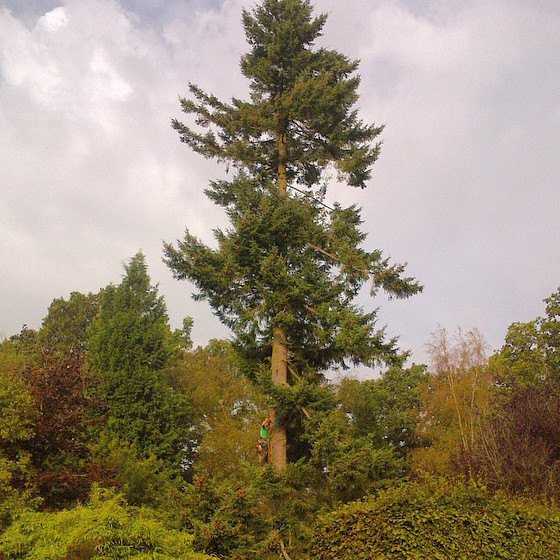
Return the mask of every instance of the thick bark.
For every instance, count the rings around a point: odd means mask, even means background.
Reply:
[[[271,364],[271,377],[274,384],[288,385],[287,342],[286,333],[284,329],[279,327],[273,327],[273,340]],[[271,410],[270,416],[273,424],[273,434],[271,440],[271,455],[277,468],[280,470],[284,469],[287,463],[287,437],[285,428],[276,422],[276,417],[275,410]],[[281,197],[287,197],[286,157],[287,156],[286,141],[285,133],[280,133],[277,140],[278,152],[278,176],[277,183],[278,191]]]
[[[280,133],[278,137],[277,143],[278,149],[278,180],[277,185],[280,196],[287,196],[287,186],[286,163],[287,152],[286,143],[286,137],[284,133]]]
[[[273,329],[273,343],[271,365],[271,370],[272,380],[274,384],[287,385],[287,344],[285,330],[277,327]],[[287,463],[287,451],[286,453],[287,438],[286,431],[284,427],[277,424],[275,410],[271,410],[270,416],[272,421],[273,427],[271,442],[271,455],[277,468],[280,470],[284,469]]]

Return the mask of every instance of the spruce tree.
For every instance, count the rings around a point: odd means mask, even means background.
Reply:
[[[207,299],[221,320],[233,330],[236,344],[251,374],[265,363],[270,366],[271,394],[276,398],[272,451],[278,469],[286,465],[286,427],[294,427],[301,412],[291,407],[311,398],[313,385],[327,368],[348,364],[396,363],[400,358],[395,339],[387,340],[383,329],[375,329],[376,312],[365,312],[352,302],[364,284],[370,279],[372,296],[380,286],[394,297],[407,297],[422,289],[414,279],[403,277],[403,265],[391,265],[379,250],[369,252],[360,247],[366,236],[360,229],[360,210],[356,207],[326,206],[325,198],[329,177],[335,170],[339,181],[364,189],[380,149],[378,137],[383,127],[362,123],[355,108],[359,83],[358,64],[337,51],[313,46],[326,21],[326,14],[315,17],[309,0],[265,0],[252,11],[243,11],[242,20],[250,50],[241,60],[241,71],[250,84],[250,101],[234,98],[227,104],[190,83],[190,97],[180,99],[183,112],[194,115],[197,126],[189,126],[175,119],[171,122],[185,144],[205,157],[218,159],[237,170],[232,180],[213,181],[205,193],[218,205],[224,207],[232,226],[225,231],[216,229],[217,250],[208,247],[187,231],[183,240],[176,245],[165,244],[166,261],[177,279],[189,279],[200,289],[197,298]]]

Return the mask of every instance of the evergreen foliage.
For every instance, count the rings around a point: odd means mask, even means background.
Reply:
[[[174,352],[172,335],[169,329],[166,308],[163,298],[157,295],[157,287],[151,286],[144,256],[138,252],[125,267],[125,274],[121,283],[116,286],[111,285],[103,290],[100,297],[98,314],[90,326],[87,358],[91,369],[98,379],[98,393],[107,415],[106,426],[112,437],[134,445],[144,459],[153,454],[178,472],[182,472],[182,462],[187,459],[191,442],[191,410],[187,399],[164,382],[164,368],[169,365]]]
[[[137,253],[125,266],[125,274],[119,286],[109,285],[101,292],[98,312],[89,330],[88,347],[88,363],[97,372],[105,372],[145,368],[155,371],[160,371],[168,364],[170,356],[168,319],[165,304],[162,297],[157,295],[157,287],[151,286],[143,253]]]
[[[119,439],[110,437],[108,433],[104,431],[98,441],[94,441],[90,444],[91,462],[101,466],[103,470],[99,479],[99,485],[108,488],[117,488],[127,504],[135,506],[146,506],[165,509],[167,505],[167,494],[178,486],[175,477],[175,472],[171,469],[161,460],[152,455],[145,458],[139,457],[138,451],[135,446]]]
[[[309,0],[264,0],[241,15],[250,51],[241,59],[241,72],[249,80],[250,98],[224,103],[192,83],[181,105],[193,126],[173,120],[173,126],[191,150],[235,168],[232,178],[212,182],[205,193],[227,213],[229,227],[215,230],[216,245],[212,249],[189,232],[175,245],[165,243],[165,260],[177,278],[191,280],[233,334],[233,341],[212,341],[204,348],[192,349],[190,318],[171,333],[164,300],[150,281],[144,256],[140,252],[127,262],[122,281],[93,294],[73,293],[53,301],[39,331],[27,328],[0,344],[0,559],[218,558],[237,560],[294,558],[560,558],[560,513],[554,505],[560,498],[560,289],[545,300],[545,316],[510,326],[503,346],[488,362],[485,341],[478,330],[460,331],[452,339],[440,328],[427,345],[433,366],[402,367],[405,356],[377,325],[377,315],[356,305],[356,296],[370,283],[372,297],[382,288],[391,297],[407,297],[421,290],[417,282],[367,243],[358,207],[326,202],[333,175],[350,186],[364,188],[379,153],[381,127],[362,123],[355,108],[359,83],[357,63],[330,49],[316,46],[327,16],[315,17]],[[378,379],[327,381],[325,370],[360,364],[390,366]],[[271,464],[259,467],[255,446],[261,421],[272,415]],[[424,470],[447,476],[427,479]]]
[[[281,470],[257,467],[254,447],[258,425],[265,413],[266,400],[241,372],[249,361],[224,341],[213,341],[205,348],[188,351],[190,320],[182,331],[170,332],[165,319],[160,344],[150,345],[139,340],[143,366],[126,359],[134,345],[108,337],[118,355],[114,363],[130,365],[120,370],[85,368],[83,336],[66,338],[90,306],[89,297],[74,293],[68,300],[54,300],[39,332],[28,329],[0,344],[0,530],[0,558],[46,558],[192,557],[197,552],[233,559],[323,558],[415,557],[542,558],[557,557],[558,511],[515,501],[510,495],[538,496],[541,503],[560,497],[559,440],[556,418],[560,393],[554,371],[555,326],[554,295],[546,300],[546,314],[506,339],[507,349],[487,367],[484,342],[477,330],[458,332],[451,344],[444,331],[437,332],[429,345],[434,364],[428,377],[423,366],[393,367],[376,380],[344,379],[333,385],[310,370],[300,378],[295,369],[290,387],[275,386],[262,365],[254,370],[259,386],[274,398],[279,416],[287,424],[293,456],[302,458]],[[450,482],[440,479],[403,484],[413,455],[412,476],[419,465],[452,475]],[[120,497],[98,492],[88,506],[73,507],[87,496],[93,482],[116,488]],[[510,497],[491,495],[476,485],[464,486],[458,480],[480,477],[492,492],[504,489]],[[164,349],[164,365],[159,371],[148,367],[150,348]],[[115,305],[92,329],[126,322],[108,320],[121,309]],[[192,453],[174,444],[186,435],[196,446]],[[147,281],[136,283],[161,301],[145,273]],[[362,502],[325,514],[358,497]],[[131,320],[129,332],[144,329]],[[176,423],[188,409],[188,422]]]
[[[110,434],[125,442],[133,444],[142,457],[147,457],[152,454],[179,470],[182,462],[188,458],[191,441],[191,407],[187,399],[162,382],[160,373],[145,369],[112,372],[101,382],[100,387],[107,413],[107,428]]]
[[[285,164],[287,180],[311,187],[318,185],[327,163],[333,163],[341,175],[353,186],[364,187],[370,175],[370,168],[378,156],[379,144],[374,141],[383,128],[361,123],[353,106],[357,99],[359,78],[355,73],[358,63],[333,50],[312,48],[315,41],[320,35],[326,20],[325,13],[314,19],[309,0],[265,0],[251,12],[244,10],[242,18],[246,36],[251,49],[241,60],[241,72],[250,81],[251,102],[233,98],[230,104],[224,103],[195,85],[189,84],[192,99],[181,99],[182,111],[194,114],[199,125],[210,128],[208,132],[197,132],[177,120],[172,123],[184,142],[202,155],[231,163],[259,179],[276,179],[279,164]],[[277,142],[283,136],[287,145],[286,155],[279,152]]]
[[[378,249],[370,252],[360,247],[366,236],[361,230],[360,210],[354,206],[327,208],[323,202],[327,186],[326,177],[332,166],[349,185],[364,187],[380,148],[376,140],[382,128],[360,122],[354,108],[358,87],[357,64],[336,51],[313,47],[327,18],[324,14],[314,19],[308,0],[265,0],[251,12],[243,11],[243,23],[250,50],[241,60],[241,71],[249,80],[251,101],[234,98],[227,105],[191,83],[191,99],[181,99],[183,112],[195,115],[196,123],[208,131],[196,130],[174,119],[173,126],[193,151],[233,165],[238,170],[232,181],[214,181],[206,192],[212,202],[224,207],[232,225],[227,231],[215,230],[218,249],[208,247],[187,231],[185,237],[177,246],[165,244],[166,261],[178,279],[189,279],[199,287],[198,298],[206,298],[222,321],[233,330],[238,351],[246,359],[245,369],[251,376],[271,359],[272,376],[276,385],[298,384],[302,378],[316,379],[326,368],[354,364],[396,363],[400,359],[395,340],[385,340],[384,329],[376,329],[376,312],[365,312],[352,302],[366,281],[372,280],[372,294],[381,287],[394,297],[408,297],[421,289],[412,278],[403,278],[403,265],[391,265]],[[286,429],[279,420],[276,432]]]
[[[260,500],[255,487],[249,489],[232,487],[225,478],[206,475],[195,477],[193,483],[187,486],[181,504],[185,513],[180,524],[193,534],[195,550],[202,550],[219,558],[262,558],[265,547],[265,543],[270,524],[267,518],[261,515],[257,505]]]

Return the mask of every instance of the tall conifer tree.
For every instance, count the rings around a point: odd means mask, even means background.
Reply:
[[[185,396],[172,389],[164,380],[164,369],[170,365],[174,351],[165,302],[151,282],[144,255],[138,252],[125,266],[125,273],[119,285],[109,285],[101,291],[97,315],[91,323],[89,330],[87,361],[99,384],[97,393],[106,411],[108,435],[116,439],[132,444],[142,457],[155,455],[178,473],[183,473],[182,465],[187,458],[187,451],[192,439],[191,408]]]
[[[222,321],[233,330],[238,347],[249,368],[258,369],[258,364],[269,363],[277,400],[276,413],[282,409],[280,402],[312,383],[327,368],[351,363],[357,364],[392,363],[400,358],[394,340],[386,340],[383,329],[375,329],[376,312],[366,313],[352,302],[365,282],[372,280],[372,294],[381,287],[394,297],[408,297],[421,289],[414,279],[402,277],[404,266],[390,265],[379,250],[369,252],[359,247],[367,235],[360,231],[360,212],[355,206],[328,208],[324,201],[329,174],[336,170],[339,181],[364,189],[380,150],[377,138],[383,128],[362,123],[354,107],[359,83],[358,64],[336,51],[313,46],[326,21],[326,14],[315,17],[309,0],[265,0],[251,12],[243,11],[242,20],[250,50],[241,60],[241,71],[250,82],[250,101],[234,98],[227,104],[190,83],[190,97],[181,99],[182,111],[195,116],[197,125],[205,130],[173,120],[172,124],[188,147],[208,158],[215,158],[237,169],[232,181],[213,181],[205,193],[217,204],[224,207],[232,225],[227,231],[215,230],[218,248],[212,250],[187,231],[184,240],[176,245],[165,244],[166,261],[178,279],[191,279],[199,289],[198,298],[206,298]],[[272,446],[273,457],[278,468],[286,466],[286,414],[276,418]]]

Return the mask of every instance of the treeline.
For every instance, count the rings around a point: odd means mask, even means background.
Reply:
[[[191,319],[185,319],[183,330],[170,330],[164,301],[150,281],[142,253],[128,261],[122,281],[93,294],[72,293],[68,299],[54,299],[38,331],[27,328],[0,344],[0,511],[3,534],[0,549],[6,558],[132,558],[150,552],[161,558],[195,558],[205,554],[221,558],[338,557],[329,547],[329,535],[340,540],[340,528],[355,520],[354,530],[346,530],[342,550],[369,538],[405,511],[406,480],[416,480],[419,496],[437,495],[438,477],[452,477],[454,487],[466,489],[439,502],[460,510],[467,494],[480,505],[481,492],[492,510],[492,495],[500,491],[509,517],[544,515],[549,525],[557,517],[553,505],[560,496],[559,361],[560,290],[547,299],[543,317],[510,326],[503,347],[488,359],[485,341],[479,331],[436,332],[429,344],[431,366],[391,367],[378,379],[363,381],[348,377],[331,384],[325,379],[295,393],[283,406],[290,411],[298,458],[283,470],[259,467],[255,447],[259,426],[274,398],[274,386],[243,374],[242,363],[229,341],[212,341],[204,348],[193,349],[190,338]],[[317,522],[318,516],[365,496],[391,502],[395,512],[375,529],[346,514],[343,525],[334,515]],[[551,506],[545,514],[516,499],[527,495]]]
[[[182,330],[170,331],[165,303],[150,282],[143,254],[138,254],[127,263],[124,276],[118,285],[110,285],[95,294],[72,293],[68,299],[55,299],[38,331],[24,327],[20,333],[0,343],[0,523],[4,533],[0,550],[8,557],[89,558],[103,551],[111,558],[156,551],[168,558],[191,558],[193,525],[198,517],[190,514],[191,508],[200,509],[202,526],[204,505],[200,487],[206,485],[207,472],[217,477],[226,472],[235,481],[236,465],[253,458],[253,438],[248,427],[256,425],[261,399],[249,382],[237,373],[232,349],[227,342],[213,341],[204,349],[191,350],[190,319],[186,319]],[[197,532],[197,548],[204,532],[201,526]]]

